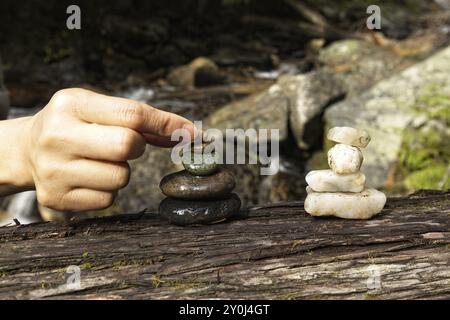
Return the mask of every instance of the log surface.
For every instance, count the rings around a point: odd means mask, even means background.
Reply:
[[[248,299],[433,299],[450,298],[450,192],[423,191],[407,197],[390,198],[381,214],[369,221],[352,221],[333,218],[313,218],[305,213],[302,202],[292,202],[250,208],[242,214],[242,219],[209,226],[181,227],[170,225],[151,214],[134,214],[98,219],[46,223],[0,228],[0,299],[70,298],[149,299],[221,298]],[[76,287],[64,285],[70,274],[66,272],[69,265],[80,266],[80,286]]]

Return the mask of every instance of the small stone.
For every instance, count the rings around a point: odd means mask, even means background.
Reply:
[[[189,199],[193,200],[198,199],[217,199],[226,198],[235,187],[235,178],[231,172],[221,167],[215,174],[207,176],[194,176],[185,170],[173,173],[166,176],[160,181],[160,188],[164,194],[168,197],[180,199]]]
[[[386,202],[386,197],[384,193],[374,189],[366,189],[359,193],[322,193],[309,191],[304,204],[306,212],[314,216],[334,216],[346,219],[369,219],[377,214],[381,212]]]
[[[214,173],[219,169],[219,165],[218,164],[214,162],[214,155],[205,153],[197,156],[201,157],[199,163],[195,163],[195,157],[193,153],[192,158],[189,162],[183,162],[183,165],[186,170],[187,171],[193,175],[202,176],[210,175]]]
[[[221,222],[237,214],[241,206],[241,201],[237,195],[233,193],[227,199],[217,200],[182,200],[166,198],[161,203],[159,209],[159,214],[170,222],[177,225],[204,224],[209,224]]]
[[[186,164],[188,163],[183,163],[183,165],[186,170],[187,171],[193,175],[200,176],[205,176],[210,175],[214,173],[218,170],[219,166],[218,165],[214,163],[210,164],[203,163],[199,164],[192,163]]]
[[[316,170],[308,173],[305,179],[308,184],[314,191],[319,192],[360,192],[364,189],[365,181],[365,175],[360,172],[355,173],[338,175],[331,170]]]
[[[360,130],[350,127],[333,127],[328,131],[327,138],[332,141],[357,147],[364,148],[367,146],[371,139],[369,134],[365,130]]]
[[[221,73],[218,66],[210,59],[203,57],[198,57],[189,64],[180,66],[171,71],[168,75],[167,79],[170,84],[179,87],[187,88],[200,87],[222,84],[226,82],[224,77]]]
[[[340,174],[345,174],[354,173],[359,171],[363,160],[363,154],[359,148],[343,144],[338,144],[331,148],[328,152],[328,163],[330,167],[335,173]]]
[[[183,156],[183,152],[179,153],[182,157],[182,163],[185,169],[189,172],[194,175],[201,176],[210,175],[214,173],[219,169],[219,165],[216,162],[214,149],[212,152],[206,150],[210,142],[207,142],[199,144],[198,145],[193,142],[190,149],[190,156],[186,162]]]

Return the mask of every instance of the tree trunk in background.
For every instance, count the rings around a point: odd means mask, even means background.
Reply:
[[[150,214],[137,214],[68,223],[48,223],[0,228],[0,298],[110,298],[114,299],[135,298],[179,298],[343,299],[450,298],[450,192],[438,192],[428,191],[401,198],[390,198],[384,210],[379,216],[367,221],[353,221],[330,218],[313,218],[305,213],[302,202],[283,203],[251,208],[242,214],[244,219],[209,226],[195,227],[180,227],[169,225]],[[65,286],[69,265],[78,265],[81,269],[81,287],[73,288]]]

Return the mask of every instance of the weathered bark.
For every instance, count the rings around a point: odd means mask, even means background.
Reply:
[[[450,298],[450,192],[432,192],[428,191],[401,198],[390,198],[383,212],[370,221],[351,221],[332,218],[313,218],[305,213],[302,202],[284,203],[251,208],[240,219],[226,223],[197,227],[179,227],[168,224],[149,214],[136,214],[92,220],[63,223],[48,223],[0,228],[0,298],[250,298],[302,299],[371,298],[383,299],[402,298]],[[65,288],[66,269],[70,265],[81,266],[81,289]],[[368,290],[367,282],[374,267],[379,269],[381,288]]]

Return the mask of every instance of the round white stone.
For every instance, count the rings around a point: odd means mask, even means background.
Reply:
[[[369,219],[377,214],[381,212],[386,202],[386,197],[384,193],[374,189],[366,189],[359,193],[321,193],[309,191],[304,204],[305,211],[314,216],[334,216],[346,219]]]
[[[343,144],[338,144],[331,148],[328,152],[328,163],[330,167],[335,173],[340,174],[344,174],[355,173],[359,171],[363,160],[363,154],[359,148]]]
[[[333,127],[328,131],[327,138],[332,141],[357,147],[363,148],[367,146],[371,139],[369,134],[365,130],[360,130],[350,127]]]
[[[314,191],[319,192],[360,192],[364,189],[365,183],[365,175],[360,172],[353,173],[340,175],[335,173],[331,170],[314,170],[316,171],[311,171],[307,174],[305,179],[308,184]]]

